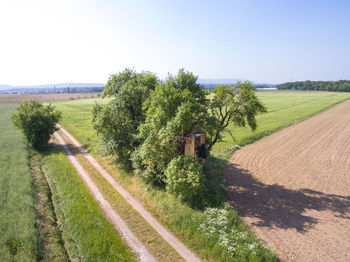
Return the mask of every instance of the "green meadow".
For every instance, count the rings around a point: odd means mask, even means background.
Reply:
[[[0,233],[0,261],[132,261],[136,260],[129,247],[119,235],[112,224],[105,217],[97,202],[91,195],[72,166],[61,148],[51,145],[48,151],[39,153],[29,148],[23,135],[13,124],[10,117],[16,110],[16,104],[0,105]],[[44,173],[48,177],[49,185],[45,178]]]
[[[33,181],[29,167],[28,154],[26,146],[26,142],[19,130],[14,127],[10,118],[10,115],[15,112],[15,105],[0,105],[0,233],[0,261],[35,261],[39,255],[38,250],[38,235],[35,226],[36,218],[34,192],[32,186]]]
[[[345,100],[350,98],[350,93],[322,92],[257,92],[258,96],[267,108],[267,113],[261,114],[257,116],[258,128],[253,132],[247,127],[236,127],[232,125],[229,128],[232,134],[226,133],[224,136],[224,142],[217,143],[213,149],[213,153],[214,155],[223,159],[227,159],[235,150],[235,145],[242,146],[253,142],[282,128],[306,119],[317,113],[321,112],[330,107]]]
[[[93,150],[99,146],[97,137],[92,127],[92,110],[91,112],[93,106],[96,102],[100,104],[106,103],[110,100],[108,99],[94,98],[96,99],[84,99],[65,101],[59,101],[52,104],[56,106],[56,108],[62,112],[62,119],[60,123],[74,136],[78,139],[80,143],[84,145],[86,149]]]

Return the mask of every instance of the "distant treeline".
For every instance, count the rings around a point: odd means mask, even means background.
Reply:
[[[199,83],[204,86],[204,88],[209,90],[214,89],[218,86],[221,85],[236,86],[236,84],[234,83],[225,83],[227,84],[219,83],[209,83],[211,84],[203,83]],[[254,84],[253,82],[253,86],[256,88],[268,88],[275,87],[275,85],[269,84]]]
[[[99,93],[103,91],[104,87],[67,87],[63,88],[15,88],[0,90],[0,94],[19,94],[17,93],[24,94],[45,94],[50,93],[48,94],[67,93]]]
[[[350,92],[350,80],[328,81],[311,81],[307,81],[289,82],[277,85],[277,89],[282,90],[305,90],[324,91],[347,92]]]

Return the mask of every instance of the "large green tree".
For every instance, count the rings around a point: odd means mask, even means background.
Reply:
[[[208,109],[203,112],[203,116],[210,120],[206,126],[207,136],[207,150],[209,154],[211,150],[216,143],[222,141],[222,134],[225,132],[230,132],[229,125],[233,124],[237,126],[246,126],[246,123],[253,130],[257,129],[257,125],[255,116],[259,113],[266,112],[266,109],[255,94],[255,88],[250,82],[246,81],[247,82],[238,82],[235,87],[229,87],[225,85],[219,86],[214,90],[214,94],[209,104]]]
[[[221,140],[223,132],[227,132],[231,123],[240,126],[249,125],[253,130],[257,126],[255,117],[260,111],[264,113],[265,109],[255,94],[255,89],[250,82],[238,83],[236,87],[218,86],[211,95],[197,81],[197,77],[181,68],[176,76],[170,76],[164,81],[159,81],[154,75],[147,73],[141,74],[128,69],[118,74],[112,75],[107,84],[103,96],[110,96],[114,98],[105,106],[95,105],[94,110],[94,127],[101,136],[108,153],[117,157],[118,162],[133,168],[134,173],[142,177],[151,184],[165,187],[170,192],[176,195],[183,200],[192,202],[209,192],[212,196],[216,194],[214,188],[221,183],[218,178],[214,183],[213,179],[216,165],[212,160],[207,160],[204,169],[196,157],[184,156],[184,148],[186,137],[199,133],[205,134],[206,140],[206,152],[208,156],[214,145]]]
[[[143,107],[144,101],[149,97],[150,91],[154,89],[158,81],[157,77],[153,74],[148,72],[138,73],[134,70],[126,69],[119,73],[111,75],[107,83],[104,91],[102,97],[112,97],[112,100],[105,105],[94,104],[93,113],[93,126],[97,133],[99,134],[107,154],[115,157],[116,162],[127,168],[131,168],[131,162],[130,157],[132,153],[142,140],[136,136],[139,125],[145,121],[145,111]]]
[[[211,174],[203,178],[202,169],[197,172],[193,168],[201,165],[188,165],[190,159],[196,162],[195,158],[183,156],[185,138],[193,134],[201,133],[206,135],[206,150],[208,155],[215,144],[222,140],[222,132],[228,132],[230,124],[241,126],[249,125],[253,130],[257,127],[255,116],[260,112],[264,112],[265,108],[256,96],[254,86],[249,82],[237,83],[237,87],[218,86],[210,96],[205,90],[204,87],[197,83],[197,77],[192,74],[181,69],[176,76],[171,76],[163,83],[159,83],[144,104],[147,109],[145,122],[140,125],[138,137],[142,138],[143,142],[132,155],[133,165],[136,173],[152,184],[161,185],[166,185],[167,190],[177,195],[184,200],[192,201],[205,193],[204,185],[210,183]]]
[[[192,74],[181,69],[177,76],[169,76],[167,80],[158,84],[145,104],[147,109],[146,116],[146,121],[140,127],[139,137],[144,141],[137,150],[133,153],[133,165],[136,173],[144,178],[149,182],[153,184],[162,185],[166,184],[164,172],[171,160],[183,154],[183,138],[194,131],[193,126],[196,121],[199,114],[204,110],[207,103],[206,93],[203,87],[197,83],[197,78]],[[202,128],[203,121],[199,121],[201,122],[196,124],[196,132]]]

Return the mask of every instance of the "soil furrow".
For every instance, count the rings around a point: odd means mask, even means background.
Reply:
[[[334,107],[298,124],[288,127],[238,151],[233,155],[225,172],[225,176],[231,201],[243,218],[259,236],[276,250],[282,261],[350,261],[350,186],[350,101],[348,100]]]

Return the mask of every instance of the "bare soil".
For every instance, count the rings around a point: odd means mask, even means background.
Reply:
[[[232,205],[236,208],[245,221],[261,239],[271,245],[276,251],[282,261],[350,261],[350,99],[318,115],[298,124],[288,127],[238,151],[231,157],[225,176]]]
[[[70,100],[86,98],[90,98],[97,97],[97,93],[66,93],[62,94],[21,94],[17,95],[17,94],[12,95],[4,94],[0,94],[0,104],[8,104],[21,103],[25,101],[36,100],[40,102],[47,102],[65,100]]]

